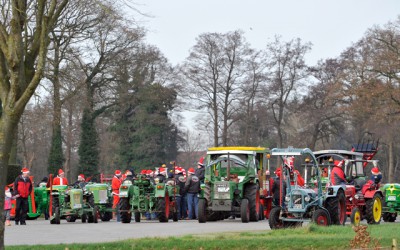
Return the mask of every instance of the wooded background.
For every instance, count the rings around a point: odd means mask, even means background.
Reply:
[[[323,58],[315,65],[307,65],[304,58],[312,49],[312,44],[295,38],[286,42],[278,35],[261,50],[254,49],[246,40],[246,34],[240,30],[223,33],[207,33],[199,34],[186,59],[177,65],[171,65],[158,48],[146,42],[146,28],[139,25],[134,18],[126,13],[126,3],[92,0],[69,1],[47,37],[49,43],[43,75],[39,85],[21,117],[15,137],[16,142],[10,163],[28,167],[37,180],[63,167],[72,182],[80,172],[88,176],[100,173],[113,173],[115,169],[123,170],[134,167],[137,172],[141,169],[153,168],[172,161],[185,168],[193,167],[207,147],[236,145],[273,147],[308,147],[313,150],[332,149],[350,149],[353,143],[379,140],[379,152],[375,158],[379,160],[384,182],[399,181],[400,139],[398,135],[400,107],[400,17],[382,26],[371,27],[356,43],[346,49],[336,58]],[[29,1],[25,18],[32,20],[24,23],[22,30],[35,29],[35,1]],[[182,127],[182,111],[197,112],[196,124],[190,129]],[[8,1],[4,1],[2,14],[0,20],[7,31],[10,27],[5,9]],[[0,56],[0,64],[7,64],[4,49]],[[27,31],[23,40],[30,40],[33,35]],[[131,12],[134,6],[128,6]]]

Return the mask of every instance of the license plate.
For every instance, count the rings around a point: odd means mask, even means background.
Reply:
[[[119,194],[119,196],[127,196],[128,192],[126,191],[121,191]]]
[[[75,209],[82,208],[82,204],[74,204],[74,207]]]
[[[294,207],[296,209],[302,209],[302,204],[294,204],[293,208]]]
[[[388,199],[386,200],[391,201],[396,201],[396,196],[388,196]]]
[[[219,192],[228,192],[229,190],[229,188],[222,187],[218,187],[217,190]]]

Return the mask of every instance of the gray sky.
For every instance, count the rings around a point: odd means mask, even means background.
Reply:
[[[304,42],[313,42],[312,50],[307,57],[307,63],[314,64],[320,59],[337,57],[342,51],[361,38],[368,28],[376,24],[382,25],[395,20],[400,14],[400,0],[337,0],[333,1],[317,0],[223,0],[136,0],[138,9],[153,16],[152,18],[141,18],[146,21],[143,25],[149,29],[147,40],[150,44],[156,45],[173,64],[181,63],[189,54],[189,49],[195,45],[195,38],[206,32],[218,32],[223,33],[240,29],[244,31],[244,35],[253,48],[264,49],[266,44],[276,35],[281,35],[284,41],[299,37]]]
[[[304,43],[309,41],[313,44],[311,52],[306,56],[306,62],[310,65],[316,64],[317,60],[336,57],[353,43],[358,41],[368,29],[376,25],[382,26],[390,21],[395,21],[400,14],[400,0],[337,0],[333,1],[317,0],[220,0],[134,0],[139,10],[153,16],[152,18],[142,18],[143,24],[149,31],[147,37],[148,43],[157,46],[173,65],[183,62],[189,54],[189,49],[195,45],[195,40],[201,33],[214,32],[224,33],[240,29],[245,32],[244,36],[254,49],[264,49],[267,43],[271,41],[275,35],[280,35],[285,42],[295,38],[300,38]],[[187,127],[192,128],[194,114],[189,112],[183,112],[185,119],[184,123]]]

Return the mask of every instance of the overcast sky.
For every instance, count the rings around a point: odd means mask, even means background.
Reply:
[[[138,9],[153,16],[149,18],[140,18],[145,21],[143,25],[149,30],[147,37],[148,42],[157,46],[170,61],[173,65],[182,62],[189,54],[189,49],[195,45],[195,40],[200,34],[208,32],[218,32],[223,33],[240,29],[245,32],[244,36],[254,49],[264,49],[266,44],[276,35],[281,35],[285,41],[295,38],[301,38],[303,42],[309,42],[313,44],[312,50],[306,58],[309,64],[313,64],[322,59],[337,57],[342,51],[361,38],[367,30],[375,25],[382,25],[395,20],[400,14],[400,0],[337,0],[333,1],[319,0],[226,0],[136,0]]]
[[[135,0],[139,10],[152,16],[151,18],[140,18],[141,24],[148,29],[147,42],[158,47],[169,60],[174,65],[182,62],[189,54],[189,49],[195,45],[195,40],[201,33],[214,32],[224,33],[240,29],[245,32],[244,36],[254,49],[264,49],[267,43],[271,41],[275,35],[280,35],[285,42],[295,38],[300,38],[304,43],[309,41],[313,44],[311,52],[306,56],[306,62],[310,65],[316,64],[317,60],[336,57],[353,43],[358,41],[368,29],[376,25],[382,26],[390,21],[396,20],[400,14],[400,0],[338,0],[332,1],[320,0],[202,0]],[[187,119],[184,124],[191,126],[190,116],[186,115]]]

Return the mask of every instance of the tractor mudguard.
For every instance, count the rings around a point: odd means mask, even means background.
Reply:
[[[325,197],[327,198],[332,197],[336,197],[340,189],[341,190],[345,193],[346,193],[346,186],[344,185],[340,186],[331,186],[327,188],[327,191]]]
[[[383,196],[383,195],[381,191],[379,190],[367,190],[364,195],[364,198],[371,198],[369,199],[373,198],[376,193],[380,194],[382,198]]]

